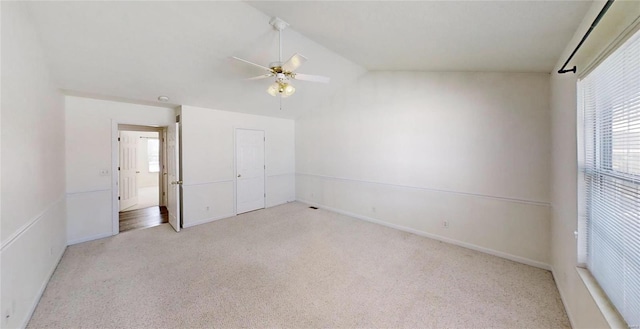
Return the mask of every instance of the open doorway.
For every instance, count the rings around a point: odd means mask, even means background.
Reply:
[[[164,169],[164,130],[158,127],[118,125],[118,190],[119,232],[151,227],[163,224],[168,222],[168,216],[166,206],[166,175]]]

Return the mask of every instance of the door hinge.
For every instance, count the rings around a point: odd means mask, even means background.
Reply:
[[[121,140],[119,136],[117,140],[120,141]]]
[[[266,197],[266,193],[265,192],[264,197]]]
[[[118,200],[120,200],[120,196],[118,196]]]
[[[122,170],[120,168],[120,167],[118,167],[118,171]]]

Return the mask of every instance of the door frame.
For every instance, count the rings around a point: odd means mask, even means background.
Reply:
[[[233,197],[234,203],[234,213],[237,217],[238,213],[237,203],[238,201],[237,195],[238,191],[237,184],[238,184],[237,161],[237,130],[246,130],[259,131],[263,132],[264,139],[263,144],[264,152],[263,152],[264,174],[264,206],[263,210],[267,208],[267,198],[266,194],[267,188],[267,172],[266,165],[267,161],[266,148],[266,130],[264,129],[249,128],[237,127],[234,126],[233,131],[233,142],[234,146],[233,150],[234,170],[234,178],[233,176],[234,193]]]
[[[166,133],[166,125],[146,122],[141,121],[137,122],[128,120],[122,121],[111,119],[111,166],[112,218],[112,235],[119,235],[119,202],[118,198],[119,190],[119,176],[118,172],[119,160],[119,142],[118,144],[119,131],[147,131],[158,132],[160,147],[160,158],[159,185],[159,205],[164,205],[163,192],[166,196],[166,186],[165,181],[167,180],[166,175],[166,144],[163,139]]]

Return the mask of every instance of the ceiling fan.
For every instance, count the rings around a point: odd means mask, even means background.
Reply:
[[[316,75],[303,74],[295,72],[303,63],[307,61],[306,57],[297,53],[293,55],[290,59],[283,63],[282,60],[282,32],[289,24],[277,17],[270,19],[270,24],[279,32],[279,54],[278,61],[270,63],[269,67],[254,63],[250,61],[233,56],[233,59],[258,67],[266,71],[265,74],[250,78],[247,80],[256,80],[274,77],[275,81],[268,88],[266,92],[273,96],[280,96],[280,98],[285,98],[290,96],[295,93],[295,87],[290,84],[290,80],[298,80],[325,83],[329,83],[330,78]]]

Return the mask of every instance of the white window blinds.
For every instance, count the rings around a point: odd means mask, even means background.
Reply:
[[[640,32],[635,34],[583,79],[579,83],[579,99],[584,121],[583,151],[584,201],[586,208],[586,262],[588,268],[631,328],[640,327]]]

